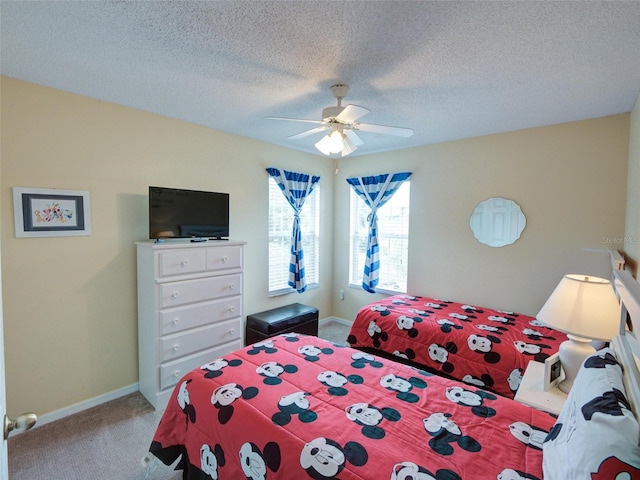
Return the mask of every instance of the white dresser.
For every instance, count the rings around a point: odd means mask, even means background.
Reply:
[[[243,242],[234,241],[180,242],[173,241],[158,243],[151,241],[137,242],[139,378],[139,390],[158,411],[164,409],[174,386],[185,373],[243,346],[242,304],[243,276]]]

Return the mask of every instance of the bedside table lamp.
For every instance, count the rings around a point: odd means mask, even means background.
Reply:
[[[559,351],[560,361],[566,377],[558,386],[561,391],[568,393],[580,367],[585,359],[596,350],[589,344],[593,340],[610,341],[619,331],[619,305],[610,282],[605,279],[592,276],[570,274],[564,276],[556,288],[552,293],[538,314],[537,319],[548,326],[567,334],[569,339],[561,344]]]

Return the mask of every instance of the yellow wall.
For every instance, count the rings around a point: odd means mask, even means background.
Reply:
[[[330,314],[331,273],[333,162],[314,156],[147,113],[2,77],[1,89],[2,253],[7,399],[10,415],[32,410],[42,415],[138,382],[135,241],[148,238],[147,186],[156,185],[230,192],[231,238],[246,241],[245,252],[244,310],[246,315],[296,301],[318,307],[322,317]],[[267,165],[322,175],[322,271],[323,287],[271,299],[267,298]],[[93,234],[89,237],[36,238],[16,239],[14,235],[12,190],[13,186],[81,190],[90,190]]]
[[[535,313],[565,271],[602,268],[601,255],[579,253],[582,247],[610,248],[603,237],[623,237],[629,133],[629,114],[341,160],[339,174],[334,176],[334,161],[123,107],[2,77],[1,160],[2,263],[7,393],[10,416],[30,409],[42,415],[130,385],[137,381],[137,346],[135,241],[147,238],[147,187],[151,184],[231,192],[231,237],[245,241],[245,314],[297,301],[319,307],[321,317],[336,316],[351,320],[360,306],[376,297],[348,287],[348,176],[403,170],[413,170],[409,288],[412,292],[459,299],[468,302]],[[271,299],[267,298],[267,183],[264,168],[272,165],[322,175],[321,257],[321,288]],[[92,237],[15,239],[11,190],[14,186],[87,190],[91,192],[93,231]],[[522,239],[512,246],[493,250],[475,242],[467,221],[477,202],[497,194],[518,200],[528,220]],[[339,288],[345,289],[345,301],[336,299]]]
[[[640,93],[631,114],[630,127],[629,156],[628,171],[626,217],[625,235],[624,252],[633,263],[635,268],[640,260]]]
[[[412,171],[408,287],[410,293],[460,301],[535,315],[563,275],[571,272],[610,276],[607,255],[581,252],[583,248],[620,248],[624,229],[629,129],[629,115],[625,114],[590,120],[525,130],[342,160],[336,182],[334,227],[336,232],[349,231],[348,209],[341,207],[349,201],[349,187],[344,179],[350,176],[395,171]],[[469,227],[469,218],[478,203],[494,195],[516,200],[528,220],[520,240],[511,246],[491,248],[476,241]],[[348,288],[348,244],[344,236],[336,237],[334,269],[335,289],[345,288],[345,301],[334,300],[334,315],[352,319],[360,305],[377,297],[358,289]]]

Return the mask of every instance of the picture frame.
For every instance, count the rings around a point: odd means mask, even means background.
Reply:
[[[562,369],[559,353],[554,354],[545,359],[544,366],[544,376],[543,385],[544,391],[549,391],[557,385],[557,384],[564,379],[564,373]]]
[[[49,189],[14,187],[13,190],[15,233],[16,238],[75,236],[91,236],[90,196],[88,191]]]

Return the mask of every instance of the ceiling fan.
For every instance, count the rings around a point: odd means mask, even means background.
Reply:
[[[392,135],[406,138],[413,135],[413,130],[408,128],[362,123],[356,121],[369,112],[367,108],[355,105],[342,106],[342,100],[347,94],[350,86],[342,84],[336,84],[330,88],[337,101],[337,105],[322,109],[322,120],[311,120],[281,117],[266,117],[267,119],[303,122],[320,125],[318,127],[287,137],[292,140],[303,138],[321,132],[329,131],[321,140],[315,143],[315,147],[325,155],[338,155],[343,157],[351,153],[365,143],[354,131],[368,132]]]

